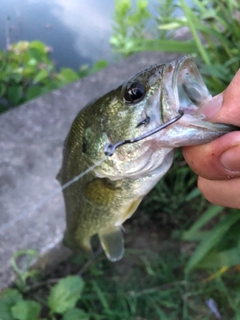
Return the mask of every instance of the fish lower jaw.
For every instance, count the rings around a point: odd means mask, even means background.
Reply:
[[[204,144],[210,142],[227,133],[233,130],[231,126],[223,124],[204,121],[191,115],[184,115],[177,123],[166,129],[166,130],[159,139],[159,148],[165,147],[174,148]]]
[[[225,124],[211,122],[206,120],[208,118],[203,114],[197,114],[199,113],[191,114],[186,114],[186,112],[180,120],[179,120],[177,125],[179,125],[186,128],[189,127],[195,128],[200,130],[204,130],[207,132],[221,132],[225,133],[229,132],[233,130],[233,126]]]
[[[172,149],[167,147],[168,148],[159,148],[158,143],[150,143],[149,146],[141,156],[135,158],[128,162],[124,161],[115,164],[115,170],[110,175],[107,171],[103,174],[97,174],[98,177],[103,178],[108,178],[113,181],[124,179],[132,179],[136,180],[137,179],[151,176],[156,174],[168,155],[168,154],[172,154]]]

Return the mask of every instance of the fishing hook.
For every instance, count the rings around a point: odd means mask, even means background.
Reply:
[[[181,110],[179,110],[179,114],[177,116],[165,123],[156,128],[149,131],[137,137],[132,139],[124,140],[118,142],[114,144],[107,143],[104,147],[104,154],[107,156],[112,156],[115,151],[115,149],[122,145],[130,143],[134,143],[144,139],[156,133],[174,123],[180,119],[184,114],[185,113]]]

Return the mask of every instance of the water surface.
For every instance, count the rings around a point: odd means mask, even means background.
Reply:
[[[112,29],[112,18],[114,10],[114,0],[103,0],[99,1],[93,0],[67,0],[1,0],[0,7],[0,49],[6,49],[7,43],[13,43],[22,40],[38,40],[42,41],[53,48],[52,57],[58,66],[65,66],[77,69],[80,64],[91,63],[100,59],[112,60],[112,55],[109,43],[109,39]]]

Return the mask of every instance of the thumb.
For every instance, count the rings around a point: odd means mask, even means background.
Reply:
[[[236,131],[227,134],[210,143],[200,146],[187,147],[183,148],[184,157],[188,163],[197,174],[207,179],[215,180],[218,179],[226,179],[240,176],[240,131]],[[214,97],[207,105],[202,108],[201,112],[207,115],[209,121],[230,124],[240,127],[240,69],[224,92]]]
[[[204,106],[200,111],[207,116],[209,121],[230,124],[235,125],[240,127],[240,69],[238,71],[229,85],[223,92],[216,96],[212,98],[212,100]]]

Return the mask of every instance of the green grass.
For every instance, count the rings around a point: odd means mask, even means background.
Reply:
[[[228,273],[207,281],[208,273],[201,271],[197,271],[188,276],[184,273],[184,269],[193,248],[184,242],[162,241],[158,243],[158,239],[152,239],[146,232],[141,235],[145,238],[141,249],[128,249],[122,261],[114,264],[106,260],[103,254],[92,264],[88,268],[83,275],[84,286],[81,297],[75,307],[84,312],[88,319],[97,320],[139,319],[196,320],[206,320],[217,319],[211,312],[206,304],[206,300],[213,299],[216,303],[223,319],[233,319],[240,311],[240,293],[238,283],[240,279],[240,274],[237,269],[233,269]],[[28,284],[28,289],[23,296],[28,302],[29,298],[41,304],[41,318],[48,315],[48,319],[62,319],[61,314],[54,313],[50,316],[47,304],[48,298],[52,285],[48,279],[57,275],[61,278],[68,274],[76,274],[82,267],[86,261],[86,255],[80,254],[74,256],[45,277],[46,282],[37,289],[31,290],[31,283]],[[156,251],[146,247],[155,244]],[[39,280],[32,283],[36,287]],[[61,300],[63,305],[64,299],[60,296]],[[134,236],[140,237],[139,233]]]
[[[239,15],[240,9],[240,5],[239,1],[233,0],[214,0],[210,2],[201,0],[193,0],[190,8],[188,3],[184,0],[176,1],[175,5],[172,0],[159,1],[155,8],[154,13],[150,14],[148,7],[149,0],[138,0],[135,9],[131,0],[125,0],[123,1],[116,1],[116,11],[114,21],[114,29],[113,34],[110,40],[114,50],[125,56],[138,52],[145,51],[153,51],[176,52],[183,54],[190,53],[196,58],[198,62],[207,85],[213,94],[224,90],[238,69],[240,65],[239,53],[240,49],[240,20]],[[188,32],[188,40],[180,40],[174,37],[178,31],[178,36],[182,34],[183,30]]]

